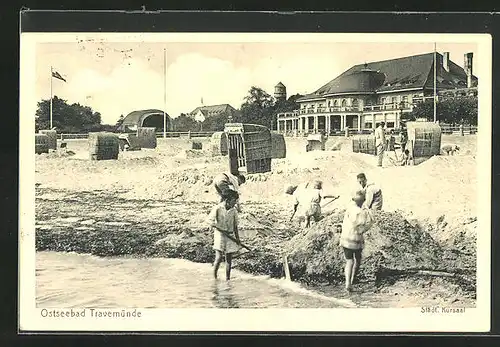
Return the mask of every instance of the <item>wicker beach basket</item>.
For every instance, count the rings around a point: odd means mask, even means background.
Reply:
[[[203,149],[203,145],[202,143],[197,141],[193,141],[191,144],[191,149],[196,150],[201,150]]]
[[[56,130],[40,130],[39,132],[40,134],[44,134],[48,136],[48,145],[49,149],[57,150],[57,134]]]
[[[215,155],[221,156],[220,155],[224,156],[228,154],[227,143],[227,138],[224,132],[215,132],[211,137],[211,145],[214,156]]]
[[[306,151],[306,152],[313,151],[324,151],[325,149],[325,142],[320,141],[316,140],[307,140]]]
[[[275,133],[271,133],[272,139],[271,138],[272,152],[272,157],[273,159],[280,158],[286,158],[286,143],[283,135],[281,134]]]
[[[265,126],[253,124],[233,123],[226,123],[224,130],[227,136],[228,153],[231,172],[237,172],[241,171],[249,174],[258,173],[263,173],[271,171],[272,147],[272,140],[271,131]]]
[[[374,136],[355,136],[352,140],[352,144],[353,152],[358,153],[362,153],[367,154],[376,155],[375,138]]]
[[[47,153],[49,152],[49,137],[45,134],[35,134],[35,152],[36,154]]]
[[[149,148],[153,149],[157,147],[157,145],[156,128],[152,127],[138,127],[137,130],[137,137],[139,141],[141,148]]]
[[[440,154],[441,150],[441,128],[437,123],[431,122],[407,122],[408,142],[407,147],[414,158],[425,157],[429,157]]]
[[[114,160],[118,159],[119,149],[119,137],[112,133],[99,132],[101,133],[89,133],[88,142],[89,146],[90,160]]]

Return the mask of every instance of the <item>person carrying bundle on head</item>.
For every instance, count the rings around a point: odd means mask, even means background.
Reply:
[[[245,176],[241,174],[235,175],[231,173],[222,173],[214,178],[214,182],[213,183],[216,191],[220,198],[221,203],[223,201],[223,197],[229,189],[240,194],[240,186],[246,182]],[[238,199],[236,205],[236,209],[237,207],[238,212],[241,212],[241,207]]]
[[[400,137],[401,152],[404,153],[406,149],[406,147],[408,140],[408,135],[406,127],[403,125],[401,130]]]
[[[385,122],[381,122],[374,132],[375,138],[376,153],[378,158],[378,166],[382,168],[384,153],[387,145],[386,143],[386,139],[384,127],[385,127]]]

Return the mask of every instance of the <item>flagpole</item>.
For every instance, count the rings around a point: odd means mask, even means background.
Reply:
[[[166,50],[164,47],[164,98],[163,117],[163,138],[166,139],[167,122],[166,115],[166,71]]]
[[[48,129],[52,129],[53,127],[53,103],[52,105],[53,94],[52,83],[53,77],[52,72],[53,74],[53,69],[51,65],[50,68],[50,116],[49,114],[50,120],[50,128]]]
[[[436,124],[437,120],[437,104],[436,106],[437,98],[437,90],[436,92],[437,86],[437,60],[436,47],[436,43],[434,43],[434,106],[433,104],[434,110],[434,121]]]
[[[201,120],[200,125],[200,132],[204,131],[203,130],[202,126],[203,122]],[[201,105],[203,108],[203,96],[201,99]]]

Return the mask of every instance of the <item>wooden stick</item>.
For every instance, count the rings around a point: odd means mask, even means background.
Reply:
[[[240,246],[248,250],[249,251],[253,251],[250,248],[243,244],[235,238],[228,234],[227,232],[219,230],[219,232],[220,232],[226,236],[228,238],[239,245]]]
[[[291,281],[290,271],[287,256],[285,255],[283,255],[283,264],[285,275],[285,279],[288,279],[286,280]]]
[[[326,206],[339,198],[341,196],[337,196],[337,197],[332,198],[332,200],[326,203],[322,206],[321,206],[322,208]]]

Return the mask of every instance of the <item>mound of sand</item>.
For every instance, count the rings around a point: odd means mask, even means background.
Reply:
[[[408,221],[401,212],[380,212],[374,214],[375,224],[365,236],[365,245],[360,277],[377,280],[381,280],[389,273],[405,273],[429,269],[441,271],[463,271],[455,261],[446,261],[445,257],[446,251],[433,237],[419,225]],[[334,281],[342,278],[344,269],[345,261],[342,249],[339,245],[340,233],[336,233],[336,226],[342,222],[344,211],[339,210],[329,216],[312,227],[306,235],[302,234],[297,235],[286,245],[286,251],[289,255],[289,263],[295,278],[309,282]],[[476,269],[474,264],[468,269],[472,272]]]

